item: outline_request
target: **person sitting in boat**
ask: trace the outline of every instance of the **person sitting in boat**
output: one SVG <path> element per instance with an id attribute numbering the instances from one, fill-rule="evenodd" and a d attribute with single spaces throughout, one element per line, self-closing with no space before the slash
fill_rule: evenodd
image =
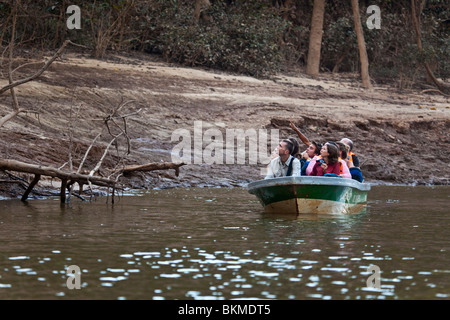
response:
<path id="1" fill-rule="evenodd" d="M 341 162 L 339 162 L 339 153 L 338 149 L 335 144 L 327 143 L 322 147 L 320 154 L 322 158 L 317 160 L 311 172 L 311 176 L 321 176 L 328 175 L 339 176 L 341 168 Z"/>
<path id="2" fill-rule="evenodd" d="M 337 147 L 338 145 L 339 153 L 339 162 L 341 163 L 340 176 L 346 178 L 351 179 L 352 177 L 347 164 L 349 160 L 348 159 L 348 150 L 347 145 L 341 142 L 336 142 Z"/>
<path id="3" fill-rule="evenodd" d="M 279 157 L 272 159 L 268 167 L 267 175 L 266 175 L 265 179 L 269 179 L 274 178 L 288 176 L 300 176 L 300 161 L 295 157 L 291 154 L 295 151 L 294 148 L 294 143 L 288 139 L 284 139 L 279 143 L 278 150 Z"/>
<path id="4" fill-rule="evenodd" d="M 302 157 L 300 156 L 302 155 L 299 151 L 299 146 L 298 141 L 294 138 L 288 138 L 288 140 L 292 142 L 293 146 L 293 150 L 291 154 L 298 159 Z"/>
<path id="5" fill-rule="evenodd" d="M 359 158 L 352 152 L 353 148 L 353 141 L 348 138 L 344 138 L 339 141 L 341 142 L 348 146 L 349 149 L 348 154 L 348 166 L 349 168 L 354 167 L 360 167 Z"/>
<path id="6" fill-rule="evenodd" d="M 320 151 L 322 147 L 322 145 L 321 144 L 314 141 L 313 141 L 308 147 L 303 154 L 303 158 L 305 159 L 302 164 L 301 171 L 301 175 L 306 177 L 307 173 L 307 169 L 312 160 L 315 164 L 315 162 L 320 156 Z M 310 171 L 311 172 L 314 165 L 312 165 Z"/>
<path id="7" fill-rule="evenodd" d="M 363 182 L 364 180 L 361 169 L 360 168 L 360 162 L 358 157 L 352 152 L 353 148 L 353 141 L 347 138 L 342 138 L 341 142 L 348 146 L 349 150 L 348 155 L 348 160 L 347 162 L 351 176 L 351 178 L 360 182 Z"/>
<path id="8" fill-rule="evenodd" d="M 315 156 L 309 163 L 305 171 L 305 172 L 307 176 L 311 176 L 312 175 L 312 171 L 316 164 L 316 162 L 322 159 L 323 159 L 320 153 L 322 149 L 325 144 L 324 145 L 323 144 L 319 150 L 319 155 Z M 330 144 L 338 148 L 338 147 L 336 143 L 332 141 L 328 141 L 326 144 Z"/>
<path id="9" fill-rule="evenodd" d="M 292 155 L 298 159 L 300 160 L 302 156 L 301 152 L 300 154 L 299 151 L 299 146 L 297 140 L 294 138 L 288 138 L 289 141 L 293 144 L 293 148 Z M 271 154 L 271 161 L 279 156 L 278 150 L 279 146 L 277 146 L 273 151 Z"/>

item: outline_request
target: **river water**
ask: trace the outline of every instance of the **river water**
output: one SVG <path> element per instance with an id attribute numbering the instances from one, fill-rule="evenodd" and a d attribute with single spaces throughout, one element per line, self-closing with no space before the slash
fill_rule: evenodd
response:
<path id="1" fill-rule="evenodd" d="M 437 187 L 373 186 L 369 194 L 367 211 L 347 216 L 267 216 L 255 197 L 242 188 L 200 188 L 153 190 L 120 197 L 114 205 L 106 204 L 106 197 L 83 203 L 74 197 L 70 204 L 61 205 L 58 199 L 29 200 L 26 204 L 16 200 L 0 200 L 0 299 L 149 299 L 162 300 L 185 299 L 387 299 L 450 299 L 450 244 L 449 217 L 450 190 L 448 186 Z M 67 268 L 74 265 L 81 269 L 75 280 L 67 275 Z M 81 289 L 69 289 L 70 285 L 78 283 Z M 379 288 L 367 284 L 375 284 L 378 274 Z"/>

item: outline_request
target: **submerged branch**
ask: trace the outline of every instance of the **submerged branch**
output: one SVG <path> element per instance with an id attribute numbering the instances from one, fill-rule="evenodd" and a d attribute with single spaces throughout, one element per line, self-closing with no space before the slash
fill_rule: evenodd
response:
<path id="1" fill-rule="evenodd" d="M 49 166 L 45 166 L 27 163 L 15 160 L 4 159 L 0 159 L 0 170 L 9 170 L 21 172 L 47 176 L 54 177 L 58 178 L 62 180 L 69 180 L 74 181 L 85 184 L 91 182 L 96 185 L 101 186 L 109 187 L 113 187 L 116 182 L 113 180 L 102 177 L 81 174 L 64 171 Z"/>

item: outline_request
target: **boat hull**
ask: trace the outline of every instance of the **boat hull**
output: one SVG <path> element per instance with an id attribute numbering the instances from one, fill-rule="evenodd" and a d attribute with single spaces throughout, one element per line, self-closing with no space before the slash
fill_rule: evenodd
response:
<path id="1" fill-rule="evenodd" d="M 249 193 L 254 194 L 259 200 L 267 213 L 293 214 L 350 214 L 359 212 L 364 209 L 367 201 L 367 194 L 370 189 L 370 185 L 353 180 L 336 177 L 320 177 L 303 176 L 299 177 L 286 177 L 262 180 L 250 183 L 248 186 Z"/>

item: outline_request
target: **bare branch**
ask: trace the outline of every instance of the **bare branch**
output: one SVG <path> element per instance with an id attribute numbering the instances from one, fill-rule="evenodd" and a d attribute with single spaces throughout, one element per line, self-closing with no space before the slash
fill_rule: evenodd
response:
<path id="1" fill-rule="evenodd" d="M 122 133 L 119 134 L 113 138 L 106 148 L 104 152 L 104 153 L 99 161 L 93 170 L 90 171 L 89 176 L 92 176 L 99 170 L 102 163 L 108 151 L 108 150 L 112 144 L 118 137 L 122 135 Z"/>
<path id="2" fill-rule="evenodd" d="M 92 147 L 95 142 L 101 135 L 101 133 L 99 133 L 94 139 L 91 144 L 88 148 L 81 162 L 77 171 L 77 173 L 80 173 L 86 159 Z"/>
<path id="3" fill-rule="evenodd" d="M 437 89 L 427 89 L 422 91 L 421 90 L 421 94 L 427 93 L 430 92 L 435 92 L 440 94 L 446 97 L 450 97 L 450 95 L 446 94 L 441 91 Z"/>
<path id="4" fill-rule="evenodd" d="M 0 119 L 0 127 L 2 127 L 5 123 L 13 118 L 18 115 L 18 114 L 22 112 L 26 112 L 26 110 L 22 109 L 17 109 L 19 110 L 14 110 L 10 113 L 6 115 Z"/>
<path id="5" fill-rule="evenodd" d="M 14 73 L 20 69 L 26 66 L 42 63 L 43 62 L 35 61 L 33 62 L 31 62 L 23 64 L 17 67 L 13 70 L 12 71 L 11 73 Z"/>
<path id="6" fill-rule="evenodd" d="M 1 95 L 5 92 L 10 89 L 28 82 L 33 80 L 37 78 L 42 75 L 43 72 L 48 69 L 49 66 L 60 56 L 67 45 L 70 44 L 77 45 L 70 41 L 71 40 L 66 40 L 63 44 L 53 56 L 46 62 L 42 68 L 32 75 L 26 78 L 18 80 L 7 85 L 0 89 L 0 95 Z"/>

